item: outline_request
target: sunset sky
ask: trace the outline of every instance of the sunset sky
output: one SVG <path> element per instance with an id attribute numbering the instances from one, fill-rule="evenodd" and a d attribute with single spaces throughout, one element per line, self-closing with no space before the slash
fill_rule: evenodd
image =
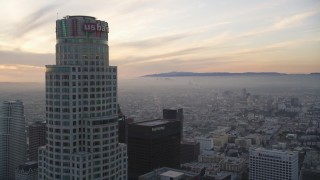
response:
<path id="1" fill-rule="evenodd" d="M 55 19 L 70 15 L 86 15 L 96 17 L 109 23 L 109 37 L 110 59 L 111 65 L 118 66 L 120 78 L 132 78 L 147 74 L 164 72 L 179 71 L 208 72 L 268 72 L 301 73 L 320 72 L 320 0 L 171 0 L 48 0 L 16 0 L 8 1 L 0 0 L 0 82 L 44 82 L 45 65 L 55 63 Z"/>

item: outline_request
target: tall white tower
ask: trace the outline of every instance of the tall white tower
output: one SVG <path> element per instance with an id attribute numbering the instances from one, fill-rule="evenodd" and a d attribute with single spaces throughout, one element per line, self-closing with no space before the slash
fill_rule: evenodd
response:
<path id="1" fill-rule="evenodd" d="M 118 143 L 117 80 L 117 68 L 114 66 L 109 66 L 108 27 L 107 22 L 98 20 L 96 18 L 88 16 L 68 16 L 64 18 L 56 21 L 56 65 L 46 65 L 46 110 L 47 132 L 47 145 L 39 148 L 39 179 L 89 180 L 90 179 L 127 179 L 127 154 L 126 145 Z"/>
<path id="2" fill-rule="evenodd" d="M 25 163 L 26 159 L 26 137 L 25 126 L 24 107 L 22 101 L 5 101 L 0 103 L 0 179 L 13 180 L 16 178 L 14 177 L 16 168 L 21 164 Z"/>

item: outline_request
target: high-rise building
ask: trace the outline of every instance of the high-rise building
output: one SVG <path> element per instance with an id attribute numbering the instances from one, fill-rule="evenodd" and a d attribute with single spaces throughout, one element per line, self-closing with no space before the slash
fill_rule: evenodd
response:
<path id="1" fill-rule="evenodd" d="M 183 109 L 181 108 L 179 109 L 163 109 L 163 119 L 172 120 L 179 120 L 180 122 L 181 141 L 182 139 L 183 141 L 183 128 L 184 116 Z"/>
<path id="2" fill-rule="evenodd" d="M 163 109 L 163 119 L 171 119 L 182 120 L 183 122 L 184 117 L 183 113 L 183 109 L 182 108 L 180 109 Z"/>
<path id="3" fill-rule="evenodd" d="M 47 144 L 39 149 L 39 179 L 63 179 L 67 180 L 80 179 L 115 179 L 122 180 L 127 179 L 127 160 L 126 145 L 118 143 L 117 80 L 117 68 L 109 65 L 108 30 L 108 23 L 89 16 L 67 16 L 56 21 L 56 65 L 46 65 L 46 111 L 47 133 Z"/>
<path id="4" fill-rule="evenodd" d="M 0 179 L 9 180 L 15 180 L 15 171 L 18 166 L 26 161 L 26 137 L 25 124 L 24 107 L 22 101 L 5 101 L 0 103 Z"/>
<path id="5" fill-rule="evenodd" d="M 199 160 L 198 159 L 198 157 L 200 153 L 200 143 L 195 141 L 189 141 L 185 140 L 181 142 L 180 147 L 180 164 L 186 163 Z"/>
<path id="6" fill-rule="evenodd" d="M 139 176 L 152 170 L 161 167 L 179 167 L 180 163 L 180 122 L 171 120 L 156 119 L 152 120 L 132 123 L 128 125 L 128 155 L 129 179 L 138 179 Z"/>
<path id="7" fill-rule="evenodd" d="M 46 123 L 44 122 L 36 122 L 32 124 L 31 124 L 28 129 L 29 129 L 29 160 L 32 161 L 37 161 L 38 159 L 38 148 L 46 144 Z"/>
<path id="8" fill-rule="evenodd" d="M 275 150 L 271 150 L 260 148 L 251 148 L 249 154 L 249 180 L 262 180 L 266 179 L 281 180 L 298 180 L 298 172 L 299 174 L 298 165 L 298 152 L 288 151 Z"/>
<path id="9" fill-rule="evenodd" d="M 118 124 L 119 128 L 118 137 L 120 143 L 126 143 L 127 145 L 128 129 L 128 125 L 129 123 L 133 123 L 135 121 L 131 118 L 127 118 L 124 116 L 119 118 L 119 126 Z"/>

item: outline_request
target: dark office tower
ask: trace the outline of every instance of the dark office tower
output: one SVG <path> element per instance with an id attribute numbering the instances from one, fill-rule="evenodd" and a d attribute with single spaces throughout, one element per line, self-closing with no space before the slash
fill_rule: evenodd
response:
<path id="1" fill-rule="evenodd" d="M 118 141 L 121 143 L 126 143 L 127 135 L 126 120 L 126 116 L 124 115 L 123 114 L 121 110 L 119 103 L 117 106 L 118 110 Z"/>
<path id="2" fill-rule="evenodd" d="M 118 141 L 121 143 L 125 143 L 126 141 L 127 131 L 126 133 L 125 123 L 126 117 L 122 115 L 119 115 L 118 120 Z"/>
<path id="3" fill-rule="evenodd" d="M 187 141 L 183 140 L 181 143 L 180 150 L 180 164 L 191 162 L 193 161 L 197 161 L 198 157 L 198 156 L 200 153 L 200 144 L 199 142 L 191 141 Z"/>
<path id="4" fill-rule="evenodd" d="M 147 121 L 133 123 L 128 125 L 128 153 L 129 179 L 137 179 L 141 175 L 148 172 L 160 167 L 179 167 L 180 163 L 180 123 L 179 121 L 171 120 L 156 119 Z"/>
<path id="5" fill-rule="evenodd" d="M 181 108 L 179 109 L 163 109 L 163 119 L 174 120 L 179 120 L 180 122 L 181 136 L 181 140 L 183 140 L 183 124 L 184 118 L 183 109 Z"/>
<path id="6" fill-rule="evenodd" d="M 127 118 L 124 116 L 120 116 L 119 119 L 119 130 L 118 135 L 119 143 L 126 143 L 127 145 L 128 129 L 128 124 L 133 122 L 133 119 L 129 118 Z"/>
<path id="7" fill-rule="evenodd" d="M 0 180 L 15 180 L 15 171 L 18 166 L 26 161 L 26 135 L 25 126 L 24 107 L 22 101 L 5 101 L 0 103 Z"/>
<path id="8" fill-rule="evenodd" d="M 183 114 L 183 110 L 182 108 L 180 109 L 163 109 L 163 119 L 168 119 L 168 120 L 172 119 L 181 120 L 183 121 L 184 117 Z"/>
<path id="9" fill-rule="evenodd" d="M 56 179 L 72 180 L 107 179 L 123 180 L 127 179 L 127 156 L 126 145 L 118 143 L 118 137 L 117 78 L 117 67 L 109 65 L 108 26 L 107 22 L 88 16 L 67 16 L 56 21 L 56 65 L 46 65 L 46 111 L 47 133 L 47 144 L 39 149 L 39 179 L 51 180 Z"/>
<path id="10" fill-rule="evenodd" d="M 45 145 L 46 143 L 46 123 L 44 122 L 35 122 L 29 126 L 29 160 L 32 161 L 37 161 L 38 159 L 38 151 L 39 147 Z"/>

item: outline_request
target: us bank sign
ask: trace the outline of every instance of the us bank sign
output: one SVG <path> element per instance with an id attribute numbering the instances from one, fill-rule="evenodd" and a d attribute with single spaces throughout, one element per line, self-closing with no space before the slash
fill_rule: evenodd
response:
<path id="1" fill-rule="evenodd" d="M 83 26 L 83 30 L 86 32 L 94 32 L 98 31 L 99 33 L 99 31 L 103 32 L 108 31 L 108 27 L 105 26 L 97 23 L 84 23 Z"/>

